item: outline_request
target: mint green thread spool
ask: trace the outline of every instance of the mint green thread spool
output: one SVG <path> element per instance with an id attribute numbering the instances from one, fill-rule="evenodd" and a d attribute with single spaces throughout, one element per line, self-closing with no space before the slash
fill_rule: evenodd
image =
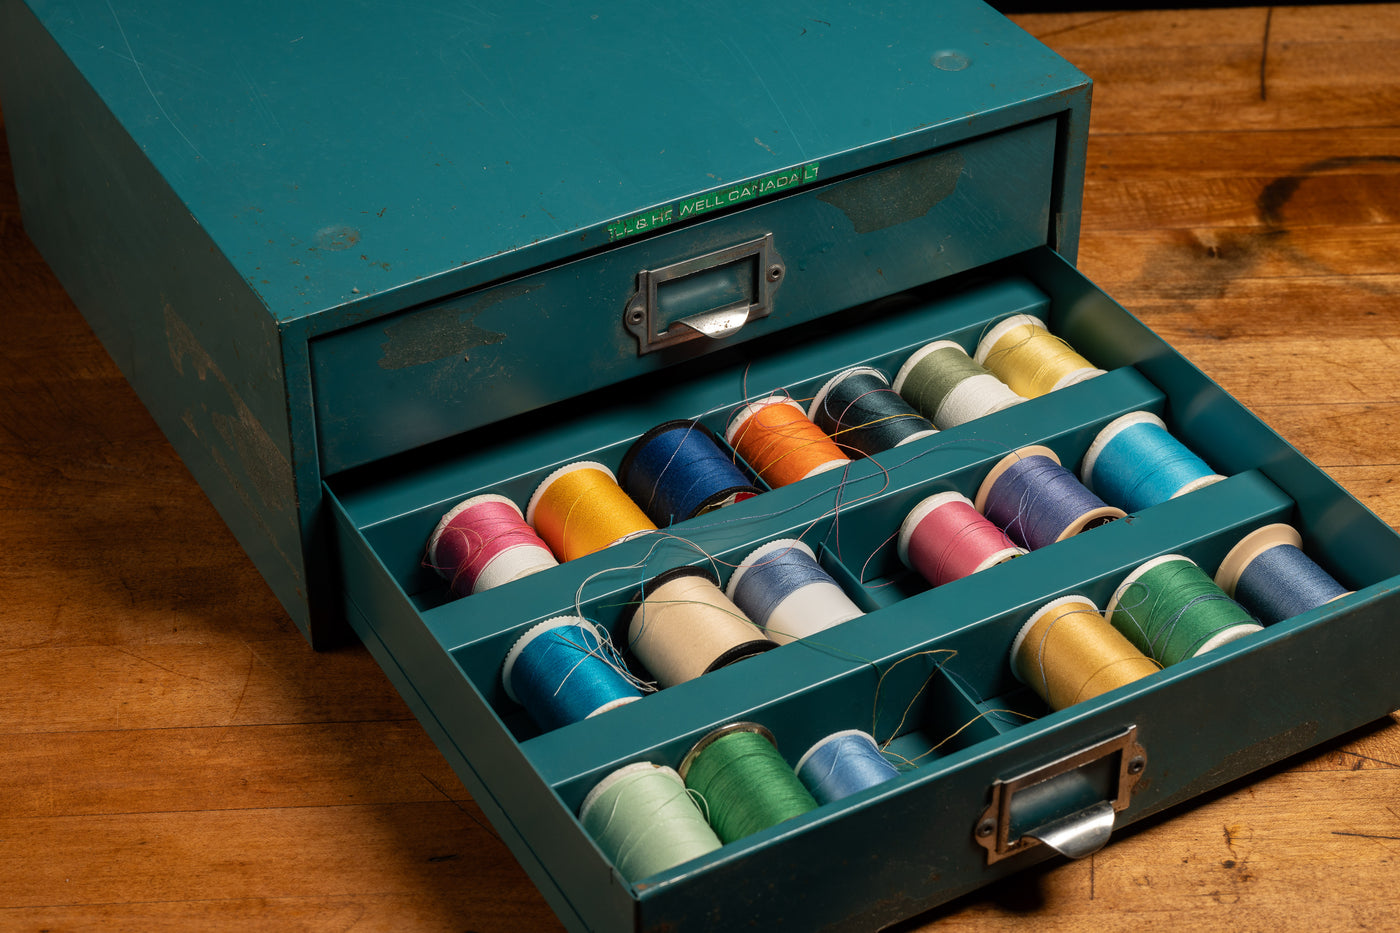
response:
<path id="1" fill-rule="evenodd" d="M 680 767 L 680 774 L 688 788 L 699 797 L 717 836 L 725 843 L 732 842 L 816 808 L 817 802 L 778 752 L 771 732 L 755 723 L 737 721 L 707 734 L 687 754 Z"/>
<path id="2" fill-rule="evenodd" d="M 1262 626 L 1241 606 L 1233 600 L 1194 562 L 1181 555 L 1169 554 L 1147 561 L 1134 570 L 1116 590 L 1105 611 L 1105 618 L 1136 647 L 1164 667 L 1205 653 L 1239 638 L 1262 630 Z"/>
<path id="3" fill-rule="evenodd" d="M 671 768 L 639 761 L 612 772 L 589 792 L 580 808 L 579 818 L 585 829 L 608 857 L 619 873 L 631 883 L 651 876 L 718 849 L 721 843 L 690 795 L 678 773 Z"/>

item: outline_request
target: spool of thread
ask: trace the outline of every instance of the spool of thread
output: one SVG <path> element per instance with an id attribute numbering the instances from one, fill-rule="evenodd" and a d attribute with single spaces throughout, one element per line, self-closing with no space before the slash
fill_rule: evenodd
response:
<path id="1" fill-rule="evenodd" d="M 663 688 L 673 686 L 777 646 L 734 605 L 718 587 L 714 575 L 702 567 L 684 566 L 667 571 L 648 581 L 643 588 L 629 627 L 629 647 Z"/>
<path id="2" fill-rule="evenodd" d="M 427 548 L 427 563 L 448 581 L 454 594 L 465 596 L 501 585 L 559 564 L 545 543 L 525 520 L 518 506 L 508 498 L 494 494 L 483 494 L 466 499 L 447 512 L 430 536 Z"/>
<path id="3" fill-rule="evenodd" d="M 620 485 L 658 527 L 664 527 L 734 503 L 760 493 L 718 443 L 711 432 L 698 422 L 691 420 L 673 420 L 661 424 L 644 434 L 629 448 L 618 470 Z"/>
<path id="4" fill-rule="evenodd" d="M 1345 595 L 1350 592 L 1303 552 L 1301 535 L 1290 525 L 1278 523 L 1262 527 L 1247 535 L 1231 549 L 1217 570 L 1215 583 L 1265 625 L 1294 617 Z"/>
<path id="5" fill-rule="evenodd" d="M 1086 596 L 1070 595 L 1053 600 L 1038 609 L 1019 631 L 1012 644 L 1010 656 L 1012 671 L 1020 681 L 1027 684 L 1054 710 L 1059 710 L 1135 681 L 1160 669 L 1157 663 L 1145 655 L 1104 619 L 1098 608 Z"/>
<path id="6" fill-rule="evenodd" d="M 1031 398 L 1104 374 L 1063 340 L 1051 333 L 1040 318 L 1026 314 L 1017 314 L 998 322 L 979 342 L 974 358 L 1021 396 Z"/>
<path id="7" fill-rule="evenodd" d="M 547 731 L 594 716 L 638 699 L 643 695 L 605 631 L 580 616 L 561 616 L 536 624 L 517 639 L 505 658 L 502 673 L 503 687 L 511 699 L 523 706 L 542 730 Z"/>
<path id="8" fill-rule="evenodd" d="M 1181 555 L 1169 554 L 1147 561 L 1134 570 L 1115 591 L 1105 613 L 1107 620 L 1136 647 L 1164 667 L 1205 653 L 1239 638 L 1262 630 L 1262 626 L 1241 606 L 1233 600 L 1192 561 Z"/>
<path id="9" fill-rule="evenodd" d="M 980 486 L 975 502 L 976 509 L 1004 530 L 1012 540 L 1031 551 L 1124 516 L 1122 509 L 1108 505 L 1083 486 L 1075 476 L 1061 466 L 1057 454 L 1044 446 L 1028 446 L 1015 451 L 997 463 Z"/>
<path id="10" fill-rule="evenodd" d="M 560 561 L 568 561 L 597 551 L 646 532 L 656 530 L 656 526 L 622 490 L 611 470 L 601 463 L 590 461 L 579 461 L 559 468 L 547 476 L 535 490 L 527 506 L 525 516 Z"/>
<path id="11" fill-rule="evenodd" d="M 862 615 L 862 611 L 820 565 L 811 549 L 799 539 L 785 538 L 768 542 L 748 554 L 732 574 L 725 593 L 775 643 L 784 644 L 813 634 Z"/>
<path id="12" fill-rule="evenodd" d="M 679 771 L 687 786 L 703 800 L 710 824 L 722 842 L 729 843 L 814 809 L 818 804 L 778 752 L 771 732 L 757 723 L 739 722 L 727 725 L 708 734 L 693 747 L 682 762 Z"/>
<path id="13" fill-rule="evenodd" d="M 899 776 L 896 767 L 883 756 L 871 734 L 858 730 L 844 730 L 827 736 L 816 743 L 799 759 L 794 771 L 819 804 L 831 803 Z"/>
<path id="14" fill-rule="evenodd" d="M 790 398 L 775 395 L 747 404 L 730 420 L 725 439 L 770 487 L 780 487 L 823 472 L 845 466 L 851 461 L 832 440 L 808 418 L 801 406 Z"/>
<path id="15" fill-rule="evenodd" d="M 897 373 L 892 388 L 940 429 L 948 429 L 1026 401 L 998 378 L 970 357 L 959 343 L 947 340 L 930 342 L 912 354 Z"/>
<path id="16" fill-rule="evenodd" d="M 809 407 L 807 416 L 844 451 L 858 455 L 872 455 L 936 433 L 936 429 L 903 398 L 892 390 L 884 374 L 873 368 L 861 366 L 848 369 L 835 375 L 822 386 Z"/>
<path id="17" fill-rule="evenodd" d="M 1100 431 L 1086 453 L 1080 471 L 1085 485 L 1105 500 L 1129 512 L 1136 512 L 1225 479 L 1167 431 L 1165 423 L 1153 413 L 1140 411 L 1124 415 L 1111 422 Z"/>
<path id="18" fill-rule="evenodd" d="M 917 504 L 901 524 L 897 545 L 899 558 L 904 565 L 919 572 L 930 585 L 939 586 L 1027 553 L 1025 549 L 1016 545 L 1001 529 L 977 510 L 971 500 L 956 491 L 946 491 L 929 496 Z"/>
<path id="19" fill-rule="evenodd" d="M 612 772 L 589 792 L 580 808 L 579 821 L 620 874 L 630 882 L 638 881 L 720 848 L 721 843 L 688 792 L 679 774 L 671 768 L 639 761 Z"/>

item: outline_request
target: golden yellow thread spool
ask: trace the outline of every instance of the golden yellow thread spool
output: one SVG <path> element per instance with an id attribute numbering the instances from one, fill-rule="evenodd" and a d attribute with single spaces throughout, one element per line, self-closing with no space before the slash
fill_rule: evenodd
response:
<path id="1" fill-rule="evenodd" d="M 669 687 L 695 678 L 741 659 L 777 646 L 730 601 L 719 588 L 713 574 L 701 567 L 687 566 L 672 569 L 653 578 L 643 587 L 640 604 L 634 612 L 629 629 L 629 645 L 637 657 L 662 687 Z"/>
<path id="2" fill-rule="evenodd" d="M 535 490 L 527 506 L 526 519 L 562 562 L 589 554 L 656 527 L 639 507 L 622 490 L 611 470 L 604 465 L 593 461 L 579 461 L 560 468 L 545 478 Z"/>
<path id="3" fill-rule="evenodd" d="M 726 440 L 771 487 L 780 487 L 828 470 L 841 467 L 851 462 L 837 444 L 809 419 L 801 405 L 786 396 L 774 395 L 746 404 L 731 420 L 726 432 Z"/>
<path id="4" fill-rule="evenodd" d="M 1027 398 L 1039 397 L 1057 389 L 1104 374 L 1063 340 L 1051 333 L 1040 318 L 1026 314 L 1016 314 L 999 322 L 979 341 L 974 360 L 984 366 L 1018 394 Z"/>
<path id="5" fill-rule="evenodd" d="M 1069 595 L 1051 601 L 1040 608 L 1020 630 L 1011 648 L 1011 666 L 1017 678 L 1030 686 L 1053 710 L 1059 710 L 1132 682 L 1160 669 L 1157 663 L 1144 655 L 1106 621 L 1094 603 L 1083 596 Z"/>

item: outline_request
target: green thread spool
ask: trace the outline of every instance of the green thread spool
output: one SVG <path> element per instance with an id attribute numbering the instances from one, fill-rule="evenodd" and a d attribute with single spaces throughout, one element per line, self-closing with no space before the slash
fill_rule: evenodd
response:
<path id="1" fill-rule="evenodd" d="M 680 774 L 688 788 L 699 796 L 718 838 L 727 844 L 816 808 L 818 804 L 777 750 L 773 735 L 764 727 L 752 722 L 736 722 L 713 731 L 700 740 L 687 754 L 680 767 Z"/>
<path id="2" fill-rule="evenodd" d="M 639 761 L 612 772 L 588 793 L 579 811 L 580 822 L 623 877 L 632 883 L 718 849 L 721 843 L 690 795 L 678 773 L 671 768 Z"/>
<path id="3" fill-rule="evenodd" d="M 1132 572 L 1116 590 L 1105 611 L 1107 620 L 1136 647 L 1164 667 L 1205 653 L 1246 635 L 1262 630 L 1262 626 L 1192 561 L 1184 556 L 1169 554 L 1145 562 Z"/>

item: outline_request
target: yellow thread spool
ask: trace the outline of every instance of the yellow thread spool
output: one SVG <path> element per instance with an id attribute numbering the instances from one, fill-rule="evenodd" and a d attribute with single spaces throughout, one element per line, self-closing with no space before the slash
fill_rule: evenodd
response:
<path id="1" fill-rule="evenodd" d="M 1027 398 L 1035 398 L 1064 387 L 1104 374 L 1063 340 L 1050 332 L 1042 320 L 1032 315 L 1017 314 L 998 322 L 978 343 L 974 361 L 984 366 L 1018 394 Z"/>
<path id="2" fill-rule="evenodd" d="M 1019 631 L 1011 647 L 1011 666 L 1017 678 L 1030 686 L 1053 710 L 1059 710 L 1135 681 L 1161 668 L 1157 663 L 1144 655 L 1106 621 L 1094 603 L 1084 596 L 1070 595 L 1053 600 L 1041 607 Z"/>
<path id="3" fill-rule="evenodd" d="M 684 566 L 659 574 L 643 587 L 640 604 L 634 612 L 629 629 L 629 645 L 637 657 L 662 687 L 669 687 L 695 678 L 746 657 L 777 647 L 719 588 L 713 575 L 702 567 Z"/>
<path id="4" fill-rule="evenodd" d="M 732 418 L 726 432 L 726 440 L 771 487 L 780 487 L 822 472 L 844 466 L 851 462 L 837 444 L 809 419 L 801 405 L 786 396 L 773 395 L 747 404 Z"/>
<path id="5" fill-rule="evenodd" d="M 601 463 L 590 461 L 579 461 L 557 469 L 546 477 L 535 490 L 527 506 L 525 518 L 562 562 L 589 554 L 656 527 L 639 507 L 622 490 L 611 470 Z"/>

